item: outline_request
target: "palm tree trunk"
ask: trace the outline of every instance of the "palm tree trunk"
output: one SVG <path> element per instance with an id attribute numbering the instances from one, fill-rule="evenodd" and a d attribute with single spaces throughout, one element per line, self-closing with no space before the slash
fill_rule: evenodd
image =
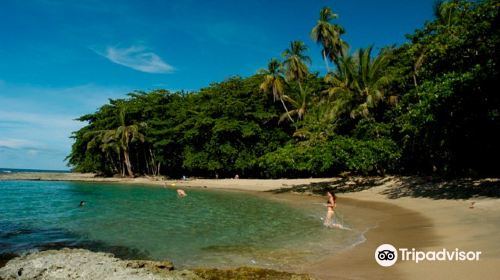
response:
<path id="1" fill-rule="evenodd" d="M 326 50 L 324 48 L 322 52 L 322 53 L 324 61 L 326 66 L 327 72 L 328 73 L 330 72 L 330 68 L 329 67 L 327 58 L 326 54 Z"/>
<path id="2" fill-rule="evenodd" d="M 418 86 L 416 72 L 414 72 L 413 75 L 413 79 L 415 88 L 417 91 L 418 93 Z"/>
<path id="3" fill-rule="evenodd" d="M 120 169 L 121 176 L 124 177 L 125 177 L 125 170 L 123 160 L 122 162 L 121 152 L 119 152 L 118 155 L 118 161 Z"/>
<path id="4" fill-rule="evenodd" d="M 149 150 L 151 161 L 151 167 L 153 175 L 156 176 L 160 174 L 157 174 L 157 168 L 155 159 L 151 149 L 150 147 Z"/>
<path id="5" fill-rule="evenodd" d="M 293 124 L 294 122 L 294 120 L 292 119 L 290 114 L 282 98 L 280 96 L 280 101 L 281 101 L 284 108 L 286 112 L 288 117 Z"/>
<path id="6" fill-rule="evenodd" d="M 154 175 L 150 168 L 149 162 L 147 156 L 147 155 L 144 151 L 143 154 L 146 167 L 146 173 L 149 174 Z"/>
<path id="7" fill-rule="evenodd" d="M 134 175 L 133 173 L 131 164 L 128 150 L 124 150 L 124 162 L 127 169 L 128 175 L 129 177 L 133 177 Z"/>
<path id="8" fill-rule="evenodd" d="M 276 86 L 273 82 L 273 102 L 277 101 L 276 100 L 277 93 Z"/>

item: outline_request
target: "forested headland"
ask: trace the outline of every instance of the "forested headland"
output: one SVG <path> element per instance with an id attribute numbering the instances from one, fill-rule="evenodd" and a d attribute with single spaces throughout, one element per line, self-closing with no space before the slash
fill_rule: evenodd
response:
<path id="1" fill-rule="evenodd" d="M 79 117 L 87 125 L 73 133 L 74 143 L 67 162 L 75 171 L 96 173 L 109 176 L 163 175 L 175 178 L 183 175 L 211 177 L 218 173 L 222 178 L 236 175 L 261 178 L 335 176 L 343 172 L 355 174 L 429 174 L 454 177 L 473 176 L 499 176 L 500 144 L 500 88 L 499 84 L 500 0 L 469 1 L 453 0 L 437 2 L 434 8 L 436 17 L 408 35 L 405 44 L 376 49 L 370 46 L 355 50 L 343 39 L 347 31 L 337 23 L 338 15 L 328 7 L 321 9 L 316 26 L 311 26 L 311 42 L 292 41 L 279 58 L 271 58 L 267 66 L 250 77 L 232 77 L 194 92 L 171 92 L 164 90 L 129 93 L 128 98 L 111 100 L 95 112 Z M 310 70 L 311 60 L 307 44 L 319 44 L 327 72 L 324 76 Z"/>

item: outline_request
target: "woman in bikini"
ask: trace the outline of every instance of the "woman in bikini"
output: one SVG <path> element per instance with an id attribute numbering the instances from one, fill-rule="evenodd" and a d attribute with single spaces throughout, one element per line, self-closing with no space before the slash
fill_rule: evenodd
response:
<path id="1" fill-rule="evenodd" d="M 333 226 L 332 223 L 332 219 L 334 215 L 334 210 L 336 207 L 336 196 L 334 193 L 333 195 L 329 192 L 327 192 L 328 199 L 326 204 L 327 210 L 326 217 L 324 221 L 324 225 L 327 226 Z"/>

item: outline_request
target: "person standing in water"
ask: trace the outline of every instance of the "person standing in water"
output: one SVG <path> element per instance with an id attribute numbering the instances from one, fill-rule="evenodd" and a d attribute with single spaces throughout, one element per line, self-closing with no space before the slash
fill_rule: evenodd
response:
<path id="1" fill-rule="evenodd" d="M 324 221 L 324 225 L 327 226 L 332 226 L 332 221 L 334 214 L 334 210 L 336 207 L 336 196 L 334 193 L 333 195 L 329 192 L 327 192 L 328 199 L 326 204 L 327 210 L 326 216 Z"/>

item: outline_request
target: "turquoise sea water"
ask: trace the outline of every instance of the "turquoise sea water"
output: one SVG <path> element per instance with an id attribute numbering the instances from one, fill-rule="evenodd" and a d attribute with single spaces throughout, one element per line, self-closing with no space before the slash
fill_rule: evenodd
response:
<path id="1" fill-rule="evenodd" d="M 67 170 L 50 170 L 32 169 L 24 169 L 6 168 L 0 168 L 0 174 L 5 173 L 48 173 L 46 172 L 55 173 L 68 173 L 71 171 Z"/>
<path id="2" fill-rule="evenodd" d="M 176 267 L 253 265 L 277 268 L 285 268 L 315 260 L 359 241 L 360 235 L 354 231 L 325 229 L 321 223 L 324 207 L 318 206 L 303 208 L 292 207 L 286 203 L 267 199 L 247 193 L 196 189 L 187 189 L 188 196 L 182 199 L 178 198 L 175 189 L 112 184 L 30 181 L 0 181 L 0 254 L 8 252 L 22 253 L 30 251 L 66 247 L 79 247 L 112 252 L 121 257 L 151 259 L 167 259 L 173 261 Z M 88 201 L 84 207 L 78 207 L 80 200 Z"/>

